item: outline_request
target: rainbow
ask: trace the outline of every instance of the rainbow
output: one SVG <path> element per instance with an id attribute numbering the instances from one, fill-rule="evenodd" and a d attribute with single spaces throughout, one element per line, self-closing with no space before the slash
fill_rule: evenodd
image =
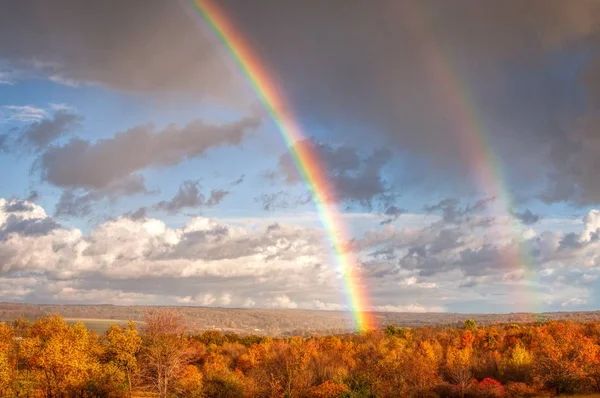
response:
<path id="1" fill-rule="evenodd" d="M 420 42 L 425 64 L 430 75 L 441 91 L 439 97 L 450 110 L 449 114 L 453 116 L 452 122 L 459 132 L 460 146 L 478 185 L 485 194 L 494 198 L 491 213 L 507 219 L 506 226 L 513 241 L 504 248 L 502 255 L 503 267 L 508 270 L 523 270 L 525 282 L 532 288 L 535 284 L 533 268 L 533 260 L 523 240 L 523 226 L 511 215 L 515 205 L 499 160 L 488 137 L 486 126 L 477 107 L 476 102 L 469 91 L 467 81 L 453 64 L 451 56 L 445 52 L 441 42 L 433 29 L 435 25 L 427 20 L 427 10 L 424 3 L 414 0 L 402 3 L 401 13 L 403 21 Z M 523 308 L 522 305 L 532 305 L 533 301 L 529 294 L 519 291 L 514 292 L 523 295 L 516 304 L 516 311 L 536 312 L 534 308 Z"/>
<path id="2" fill-rule="evenodd" d="M 192 4 L 214 35 L 227 50 L 276 125 L 288 148 L 299 172 L 311 189 L 311 194 L 332 249 L 344 281 L 344 288 L 348 303 L 353 315 L 354 326 L 357 331 L 373 330 L 376 326 L 370 310 L 367 293 L 361 279 L 355 256 L 347 247 L 348 237 L 338 211 L 332 203 L 335 196 L 335 191 L 327 179 L 324 165 L 310 145 L 300 144 L 308 137 L 302 130 L 282 92 L 275 82 L 257 54 L 245 39 L 243 35 L 214 0 L 190 0 Z"/>

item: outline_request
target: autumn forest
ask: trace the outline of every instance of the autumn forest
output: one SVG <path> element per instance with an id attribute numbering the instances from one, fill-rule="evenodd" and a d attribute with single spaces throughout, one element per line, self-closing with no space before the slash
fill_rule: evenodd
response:
<path id="1" fill-rule="evenodd" d="M 81 323 L 70 324 L 58 315 L 47 316 L 31 322 L 24 319 L 0 323 L 0 397 L 86 398 L 91 397 L 393 397 L 527 397 L 600 392 L 600 323 L 552 322 L 525 325 L 503 324 L 481 327 L 469 319 L 459 327 L 387 328 L 369 333 L 305 337 L 274 338 L 248 335 L 225 334 L 212 330 L 194 335 L 187 330 L 185 318 L 175 311 L 155 310 L 147 313 L 144 322 L 139 324 L 112 325 L 101 335 L 89 330 Z"/>

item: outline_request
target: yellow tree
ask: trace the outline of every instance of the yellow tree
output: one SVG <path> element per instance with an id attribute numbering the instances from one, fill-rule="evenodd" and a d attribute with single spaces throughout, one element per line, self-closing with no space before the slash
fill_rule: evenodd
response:
<path id="1" fill-rule="evenodd" d="M 9 396 L 13 391 L 13 383 L 16 378 L 16 374 L 14 352 L 14 329 L 6 323 L 2 322 L 0 325 L 0 396 Z"/>
<path id="2" fill-rule="evenodd" d="M 104 337 L 106 346 L 106 354 L 109 362 L 113 363 L 126 374 L 129 396 L 131 396 L 132 390 L 132 375 L 136 372 L 138 365 L 136 356 L 140 350 L 142 341 L 134 322 L 130 321 L 124 328 L 118 325 L 111 325 Z"/>
<path id="3" fill-rule="evenodd" d="M 88 382 L 99 367 L 99 357 L 101 349 L 97 336 L 85 328 L 80 322 L 70 326 L 58 315 L 51 316 L 42 318 L 33 323 L 29 329 L 27 338 L 21 341 L 22 352 L 28 363 L 38 374 L 38 380 L 47 398 L 61 397 L 82 392 Z"/>

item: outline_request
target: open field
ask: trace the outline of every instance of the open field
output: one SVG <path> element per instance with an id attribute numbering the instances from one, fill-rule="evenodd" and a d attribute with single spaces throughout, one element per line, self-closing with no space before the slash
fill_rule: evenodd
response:
<path id="1" fill-rule="evenodd" d="M 73 324 L 77 322 L 82 322 L 87 329 L 94 331 L 100 334 L 104 333 L 110 326 L 115 324 L 120 325 L 124 324 L 128 322 L 128 320 L 106 319 L 82 318 L 65 318 L 68 324 Z"/>
<path id="2" fill-rule="evenodd" d="M 235 333 L 249 333 L 261 335 L 280 335 L 318 333 L 335 333 L 352 331 L 352 319 L 350 313 L 337 311 L 217 308 L 183 306 L 177 307 L 127 306 L 105 305 L 66 305 L 15 303 L 0 303 L 0 320 L 11 320 L 22 317 L 32 320 L 48 314 L 58 313 L 72 322 L 79 320 L 85 323 L 91 329 L 103 331 L 111 324 L 122 323 L 132 320 L 139 322 L 143 321 L 145 312 L 154 308 L 175 308 L 184 315 L 190 328 L 195 331 L 212 329 Z M 380 326 L 392 325 L 409 327 L 428 326 L 455 326 L 467 319 L 473 319 L 480 325 L 499 323 L 532 323 L 537 321 L 554 320 L 600 321 L 600 310 L 591 312 L 563 312 L 532 314 L 522 313 L 500 314 L 417 313 L 373 313 L 374 318 Z"/>

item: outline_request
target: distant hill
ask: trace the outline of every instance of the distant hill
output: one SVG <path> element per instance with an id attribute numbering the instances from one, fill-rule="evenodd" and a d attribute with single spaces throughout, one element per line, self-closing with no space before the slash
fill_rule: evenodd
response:
<path id="1" fill-rule="evenodd" d="M 147 310 L 155 308 L 167 308 L 176 309 L 185 315 L 191 329 L 197 331 L 215 329 L 227 332 L 273 335 L 340 333 L 352 331 L 351 313 L 338 311 L 221 308 L 181 306 L 174 307 L 97 305 L 69 305 L 14 303 L 0 303 L 0 321 L 8 321 L 18 318 L 27 318 L 31 320 L 53 313 L 57 313 L 66 318 L 96 321 L 103 320 L 127 320 L 142 321 Z M 508 323 L 530 323 L 538 321 L 557 320 L 600 321 L 600 311 L 588 312 L 558 312 L 534 314 L 526 313 L 494 314 L 424 313 L 408 313 L 378 312 L 373 314 L 380 326 L 394 325 L 407 327 L 426 326 L 455 326 L 467 319 L 473 319 L 479 324 Z"/>

